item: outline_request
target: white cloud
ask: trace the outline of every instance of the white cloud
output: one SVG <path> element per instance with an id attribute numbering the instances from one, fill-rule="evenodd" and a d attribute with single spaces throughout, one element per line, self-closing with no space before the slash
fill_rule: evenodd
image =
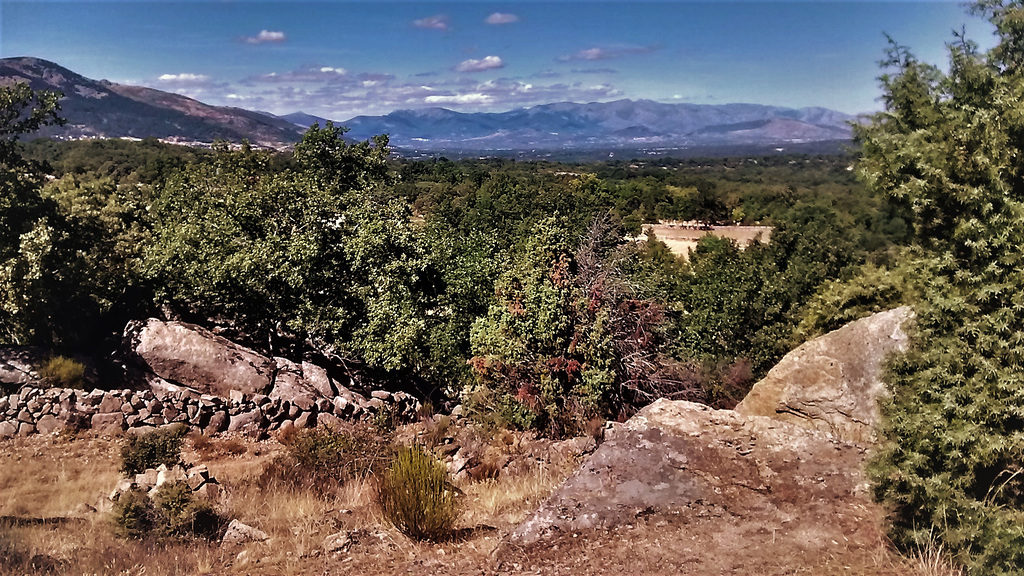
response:
<path id="1" fill-rule="evenodd" d="M 181 73 L 183 74 L 164 74 L 158 77 L 158 81 L 169 83 L 177 83 L 179 84 L 190 83 L 194 84 L 199 83 L 205 83 L 210 80 L 208 76 L 199 74 Z"/>
<path id="2" fill-rule="evenodd" d="M 503 68 L 505 64 L 499 56 L 487 56 L 482 59 L 469 59 L 462 62 L 453 69 L 457 72 L 479 72 L 494 69 L 498 69 Z"/>
<path id="3" fill-rule="evenodd" d="M 493 98 L 489 94 L 475 93 L 468 94 L 448 95 L 444 96 L 440 95 L 432 95 L 424 98 L 424 102 L 428 104 L 483 104 L 490 103 Z"/>
<path id="4" fill-rule="evenodd" d="M 445 15 L 436 15 L 413 21 L 413 26 L 424 29 L 431 29 L 445 31 L 449 29 L 449 18 Z"/>
<path id="5" fill-rule="evenodd" d="M 319 64 L 290 71 L 279 71 L 228 83 L 219 82 L 196 73 L 166 74 L 160 79 L 154 77 L 148 82 L 155 87 L 180 93 L 210 104 L 238 106 L 283 114 L 301 110 L 340 122 L 361 114 L 380 115 L 396 110 L 440 106 L 461 111 L 504 111 L 520 107 L 564 101 L 583 102 L 601 101 L 624 96 L 614 85 L 597 82 L 558 82 L 535 76 L 528 80 L 503 77 L 482 79 L 471 74 L 449 74 L 433 77 L 408 76 L 400 78 L 390 73 L 353 70 Z M 480 61 L 496 67 L 498 56 L 490 60 L 482 57 Z"/>
<path id="6" fill-rule="evenodd" d="M 495 12 L 485 19 L 485 23 L 492 25 L 499 25 L 515 23 L 519 21 L 519 17 L 515 14 Z"/>
<path id="7" fill-rule="evenodd" d="M 274 43 L 280 43 L 287 40 L 286 33 L 279 31 L 272 31 L 263 29 L 256 36 L 243 38 L 243 42 L 251 44 Z"/>

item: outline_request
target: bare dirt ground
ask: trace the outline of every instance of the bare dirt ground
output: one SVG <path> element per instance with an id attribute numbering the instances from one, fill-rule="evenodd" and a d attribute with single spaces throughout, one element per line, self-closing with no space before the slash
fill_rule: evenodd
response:
<path id="1" fill-rule="evenodd" d="M 767 226 L 713 226 L 703 229 L 693 223 L 664 223 L 644 225 L 643 230 L 653 229 L 655 236 L 669 247 L 670 251 L 687 259 L 690 251 L 695 249 L 699 240 L 706 235 L 713 235 L 734 240 L 743 248 L 757 241 L 765 243 L 770 242 L 772 228 Z M 639 239 L 646 240 L 646 232 Z"/>
<path id="2" fill-rule="evenodd" d="M 538 462 L 535 467 L 495 480 L 464 483 L 464 512 L 455 538 L 441 543 L 414 542 L 385 523 L 375 503 L 372 481 L 320 487 L 311 491 L 260 488 L 254 480 L 283 448 L 274 440 L 222 439 L 203 444 L 198 452 L 190 440 L 183 458 L 190 463 L 205 463 L 222 484 L 226 495 L 219 506 L 224 513 L 269 533 L 268 542 L 228 546 L 202 541 L 162 543 L 123 540 L 115 536 L 109 515 L 94 510 L 118 480 L 120 437 L 82 436 L 37 436 L 0 441 L 0 575 L 12 575 L 228 576 L 232 575 L 417 574 L 477 575 L 504 574 L 568 575 L 781 575 L 785 574 L 877 576 L 927 575 L 914 563 L 891 552 L 884 539 L 881 518 L 870 515 L 835 519 L 841 523 L 851 523 L 873 547 L 836 545 L 830 557 L 809 557 L 802 534 L 774 534 L 771 546 L 751 547 L 742 556 L 714 557 L 712 544 L 721 538 L 765 542 L 765 534 L 753 539 L 743 518 L 729 513 L 671 517 L 644 517 L 617 529 L 571 533 L 527 547 L 502 546 L 503 537 L 522 521 L 575 469 L 574 461 L 558 465 Z M 322 545 L 329 534 L 346 533 L 350 544 L 338 552 L 326 552 Z"/>

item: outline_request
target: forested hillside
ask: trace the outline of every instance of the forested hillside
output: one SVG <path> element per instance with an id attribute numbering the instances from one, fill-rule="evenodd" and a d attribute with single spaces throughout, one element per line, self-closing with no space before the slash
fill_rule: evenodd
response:
<path id="1" fill-rule="evenodd" d="M 23 147 L 9 134 L 9 162 L 32 167 L 33 180 L 17 180 L 23 217 L 10 221 L 4 247 L 3 340 L 104 357 L 115 348 L 128 319 L 160 314 L 200 323 L 266 352 L 296 358 L 318 353 L 364 365 L 386 378 L 416 378 L 449 399 L 461 399 L 511 425 L 537 428 L 556 435 L 576 432 L 592 417 L 622 417 L 660 395 L 697 399 L 717 405 L 732 405 L 800 336 L 794 331 L 812 293 L 865 261 L 886 261 L 891 244 L 906 235 L 905 222 L 855 180 L 849 156 L 785 156 L 571 165 L 500 160 L 402 161 L 389 157 L 386 139 L 348 145 L 340 128 L 313 127 L 292 155 L 218 145 L 212 153 L 146 141 L 31 142 Z M 775 227 L 771 242 L 742 250 L 730 241 L 707 237 L 686 263 L 655 240 L 638 244 L 624 239 L 659 219 L 757 222 Z M 13 114 L 50 109 L 31 99 L 42 94 L 8 89 Z"/>

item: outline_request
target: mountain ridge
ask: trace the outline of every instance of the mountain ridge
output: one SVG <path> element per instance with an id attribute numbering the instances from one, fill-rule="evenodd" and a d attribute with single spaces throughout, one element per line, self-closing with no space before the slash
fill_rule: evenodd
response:
<path id="1" fill-rule="evenodd" d="M 581 151 L 607 149 L 672 149 L 733 146 L 765 146 L 850 141 L 854 116 L 822 107 L 792 108 L 744 103 L 712 104 L 664 103 L 648 100 L 621 99 L 609 102 L 556 102 L 499 112 L 461 112 L 439 107 L 398 110 L 382 116 L 356 116 L 334 124 L 348 128 L 348 139 L 365 140 L 379 134 L 389 134 L 392 147 L 413 152 Z M 69 121 L 64 127 L 46 127 L 38 135 L 65 138 L 141 138 L 152 137 L 187 143 L 209 143 L 219 139 L 238 142 L 244 139 L 256 145 L 279 148 L 295 144 L 312 123 L 326 124 L 327 119 L 302 112 L 279 115 L 239 108 L 209 105 L 185 96 L 151 88 L 90 79 L 39 57 L 0 58 L 0 82 L 25 81 L 34 89 L 60 90 L 64 95 L 61 114 Z"/>
<path id="2" fill-rule="evenodd" d="M 78 138 L 143 138 L 150 137 L 194 143 L 209 143 L 219 139 L 234 141 L 248 140 L 257 146 L 280 147 L 292 144 L 301 138 L 302 131 L 290 122 L 240 108 L 211 106 L 185 96 L 145 87 L 118 84 L 104 80 L 90 79 L 50 61 L 32 57 L 0 58 L 0 82 L 27 82 L 31 88 L 38 90 L 59 90 L 65 95 L 61 100 L 61 116 L 69 120 L 64 127 L 46 127 L 36 135 L 47 137 Z"/>
<path id="3" fill-rule="evenodd" d="M 560 102 L 501 112 L 464 113 L 441 108 L 398 110 L 382 116 L 357 116 L 339 123 L 350 128 L 349 137 L 363 140 L 374 134 L 388 133 L 394 146 L 439 150 L 451 148 L 488 150 L 492 149 L 595 148 L 650 146 L 684 146 L 761 145 L 850 140 L 852 133 L 851 124 L 857 117 L 822 107 L 792 108 L 753 104 L 669 104 L 646 100 L 622 100 L 581 104 Z"/>

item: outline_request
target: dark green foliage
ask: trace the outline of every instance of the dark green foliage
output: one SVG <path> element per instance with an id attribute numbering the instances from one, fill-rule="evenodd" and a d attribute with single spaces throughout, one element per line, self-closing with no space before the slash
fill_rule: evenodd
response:
<path id="1" fill-rule="evenodd" d="M 47 360 L 38 370 L 40 377 L 46 380 L 53 386 L 71 388 L 80 388 L 84 385 L 85 367 L 83 364 L 75 360 L 62 356 L 54 356 Z"/>
<path id="2" fill-rule="evenodd" d="M 195 496 L 186 481 L 167 482 L 158 488 L 154 497 L 155 509 L 158 513 L 161 533 L 173 537 L 197 537 L 213 539 L 218 535 L 224 522 L 207 500 Z"/>
<path id="3" fill-rule="evenodd" d="M 827 282 L 804 308 L 801 321 L 794 332 L 791 347 L 839 328 L 851 322 L 874 313 L 892 309 L 902 305 L 912 305 L 919 302 L 921 287 L 917 285 L 923 271 L 915 265 L 921 263 L 914 260 L 909 253 L 904 255 L 903 263 L 893 268 L 867 264 L 858 269 L 852 278 Z"/>
<path id="4" fill-rule="evenodd" d="M 116 532 L 122 537 L 131 539 L 198 538 L 214 539 L 218 536 L 224 524 L 223 518 L 217 514 L 209 502 L 195 496 L 185 482 L 167 482 L 158 488 L 152 499 L 142 490 L 133 490 L 121 494 L 111 513 Z"/>
<path id="5" fill-rule="evenodd" d="M 349 480 L 377 476 L 387 468 L 393 455 L 390 437 L 367 425 L 356 425 L 342 431 L 334 431 L 323 428 L 306 429 L 281 438 L 287 450 L 287 458 L 278 460 L 270 466 L 261 479 L 264 484 L 279 482 L 302 488 L 314 488 L 319 486 L 343 484 Z"/>
<path id="6" fill-rule="evenodd" d="M 173 426 L 166 428 L 158 429 L 148 432 L 130 436 L 121 451 L 122 464 L 120 469 L 123 474 L 130 475 L 141 473 L 148 469 L 158 467 L 161 463 L 170 466 L 181 463 L 180 455 L 183 441 L 188 430 L 187 426 Z"/>
<path id="7" fill-rule="evenodd" d="M 29 91 L 23 84 L 0 89 L 0 237 L 0 343 L 27 344 L 76 349 L 93 347 L 110 333 L 122 330 L 125 319 L 111 310 L 131 310 L 131 303 L 125 297 L 133 283 L 137 258 L 146 235 L 146 207 L 139 199 L 141 192 L 131 186 L 120 187 L 110 180 L 83 183 L 71 177 L 44 185 L 44 171 L 41 165 L 23 158 L 15 140 L 19 133 L 56 121 L 56 94 Z"/>
<path id="8" fill-rule="evenodd" d="M 121 537 L 133 539 L 142 539 L 153 533 L 156 528 L 161 522 L 155 504 L 144 491 L 135 489 L 121 494 L 118 500 L 114 505 L 111 513 L 111 517 L 116 531 Z"/>
<path id="9" fill-rule="evenodd" d="M 207 150 L 163 143 L 155 138 L 148 138 L 141 141 L 133 141 L 118 139 L 109 139 L 62 141 L 39 139 L 26 144 L 25 156 L 50 166 L 58 178 L 66 176 L 83 179 L 111 179 L 123 185 L 158 185 L 179 170 L 211 155 Z"/>
<path id="10" fill-rule="evenodd" d="M 914 350 L 895 361 L 890 372 L 895 395 L 887 408 L 886 439 L 873 467 L 877 495 L 893 507 L 894 541 L 905 547 L 920 546 L 933 537 L 972 575 L 1019 575 L 1024 562 L 1024 384 L 1024 210 L 1024 145 L 1024 78 L 1019 62 L 1024 61 L 1024 6 L 1020 2 L 984 1 L 974 7 L 995 24 L 999 42 L 991 52 L 981 53 L 964 37 L 950 43 L 951 69 L 945 74 L 916 60 L 906 49 L 893 43 L 888 53 L 886 74 L 881 77 L 886 110 L 856 132 L 865 152 L 861 168 L 871 185 L 884 194 L 904 213 L 925 253 L 908 264 L 919 272 L 920 297 Z"/>
<path id="11" fill-rule="evenodd" d="M 387 183 L 386 141 L 348 145 L 342 139 L 342 130 L 312 128 L 295 150 L 296 170 L 273 170 L 269 154 L 245 148 L 239 151 L 219 150 L 213 162 L 191 167 L 170 180 L 154 202 L 155 236 L 145 255 L 145 275 L 157 288 L 157 298 L 185 312 L 204 318 L 218 317 L 260 347 L 271 350 L 309 343 L 321 349 L 343 352 L 389 370 L 415 365 L 423 355 L 425 329 L 424 310 L 430 300 L 433 274 L 410 225 L 408 206 L 384 198 L 382 191 Z"/>
<path id="12" fill-rule="evenodd" d="M 459 499 L 455 487 L 451 485 L 445 465 L 417 446 L 398 451 L 391 465 L 382 477 L 379 490 L 379 500 L 383 514 L 399 531 L 416 540 L 438 541 L 450 536 L 459 515 Z"/>

